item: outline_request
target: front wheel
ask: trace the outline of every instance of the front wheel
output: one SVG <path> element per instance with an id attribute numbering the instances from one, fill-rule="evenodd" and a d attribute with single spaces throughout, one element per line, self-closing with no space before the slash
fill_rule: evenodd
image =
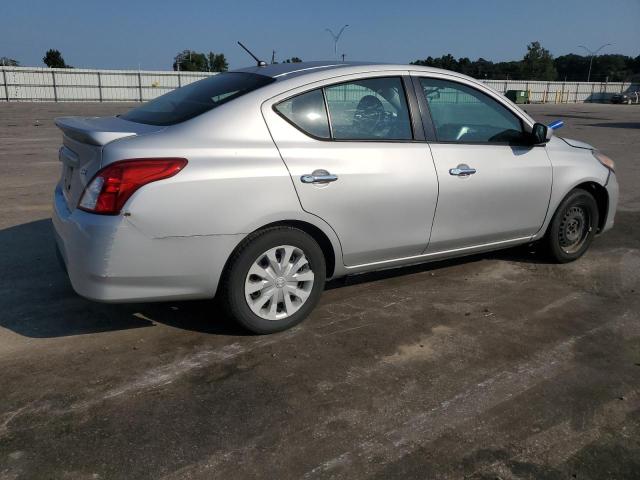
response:
<path id="1" fill-rule="evenodd" d="M 554 260 L 560 263 L 566 263 L 576 260 L 584 254 L 592 242 L 597 230 L 599 215 L 597 204 L 593 196 L 585 190 L 579 189 L 574 189 L 565 198 L 555 212 L 548 229 L 546 239 L 547 249 Z"/>
<path id="2" fill-rule="evenodd" d="M 317 242 L 305 232 L 291 227 L 273 227 L 253 233 L 242 242 L 231 258 L 224 276 L 222 288 L 222 299 L 229 313 L 243 326 L 254 333 L 263 334 L 278 332 L 292 327 L 306 318 L 316 305 L 324 288 L 326 272 L 324 255 Z"/>

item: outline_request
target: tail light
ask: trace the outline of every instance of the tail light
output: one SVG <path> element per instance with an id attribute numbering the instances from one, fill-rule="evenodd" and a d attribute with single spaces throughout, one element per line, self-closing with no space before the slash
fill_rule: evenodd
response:
<path id="1" fill-rule="evenodd" d="M 118 161 L 107 166 L 97 173 L 85 188 L 77 207 L 88 212 L 109 215 L 115 215 L 119 214 L 123 206 L 133 193 L 146 184 L 171 177 L 175 175 L 186 166 L 188 160 L 181 158 L 151 158 L 147 159 L 133 159 Z"/>

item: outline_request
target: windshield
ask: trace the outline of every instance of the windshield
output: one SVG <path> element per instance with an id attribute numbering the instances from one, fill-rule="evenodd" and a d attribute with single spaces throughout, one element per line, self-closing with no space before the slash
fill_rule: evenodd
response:
<path id="1" fill-rule="evenodd" d="M 234 72 L 218 74 L 174 90 L 127 112 L 121 116 L 122 119 L 139 123 L 163 126 L 173 125 L 190 119 L 252 91 L 273 82 L 272 78 L 257 74 Z"/>

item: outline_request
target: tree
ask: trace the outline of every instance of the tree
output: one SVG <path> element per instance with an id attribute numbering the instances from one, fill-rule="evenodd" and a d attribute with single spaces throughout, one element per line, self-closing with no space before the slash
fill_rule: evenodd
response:
<path id="1" fill-rule="evenodd" d="M 289 59 L 284 60 L 283 63 L 301 63 L 303 60 L 301 58 L 294 56 Z"/>
<path id="2" fill-rule="evenodd" d="M 3 56 L 1 57 L 0 58 L 0 66 L 19 66 L 19 62 L 17 60 L 7 57 Z"/>
<path id="3" fill-rule="evenodd" d="M 575 81 L 582 81 L 586 80 L 589 67 L 589 57 L 575 54 L 568 54 L 566 55 L 560 56 L 554 59 L 554 63 L 557 73 L 557 78 L 560 80 Z"/>
<path id="4" fill-rule="evenodd" d="M 205 54 L 189 50 L 184 50 L 176 55 L 173 64 L 173 70 L 188 71 L 196 71 L 205 72 L 209 71 L 209 66 L 207 57 Z"/>
<path id="5" fill-rule="evenodd" d="M 224 72 L 228 70 L 228 63 L 224 54 L 222 53 L 216 54 L 212 52 L 209 52 L 208 57 L 208 65 L 209 71 L 214 72 Z"/>
<path id="6" fill-rule="evenodd" d="M 210 52 L 207 54 L 185 49 L 174 57 L 173 70 L 189 71 L 212 72 L 223 72 L 228 70 L 228 63 L 224 54 L 215 54 L 214 52 Z"/>
<path id="7" fill-rule="evenodd" d="M 522 61 L 522 72 L 525 78 L 529 80 L 545 80 L 549 81 L 555 79 L 557 74 L 553 61 L 553 57 L 547 49 L 543 48 L 538 41 L 534 41 L 527 46 L 527 52 Z"/>
<path id="8" fill-rule="evenodd" d="M 56 49 L 49 49 L 43 58 L 43 62 L 50 68 L 72 68 L 71 66 L 66 64 L 63 58 L 61 53 Z"/>
<path id="9" fill-rule="evenodd" d="M 618 54 L 606 54 L 594 57 L 592 72 L 591 76 L 594 81 L 604 81 L 608 78 L 609 81 L 619 82 L 628 80 L 633 74 L 633 59 L 627 56 Z"/>
<path id="10" fill-rule="evenodd" d="M 442 68 L 462 73 L 480 79 L 546 80 L 556 79 L 574 81 L 585 81 L 589 67 L 590 57 L 573 54 L 564 55 L 554 59 L 547 49 L 542 48 L 539 42 L 533 42 L 527 46 L 527 53 L 521 61 L 492 62 L 483 58 L 473 61 L 465 57 L 456 60 L 453 56 L 449 54 L 436 58 L 430 56 L 422 60 L 417 60 L 410 63 L 417 65 Z M 640 76 L 640 56 L 635 58 L 617 54 L 608 54 L 594 57 L 591 78 L 596 81 L 603 81 L 607 78 L 611 81 L 633 81 Z"/>

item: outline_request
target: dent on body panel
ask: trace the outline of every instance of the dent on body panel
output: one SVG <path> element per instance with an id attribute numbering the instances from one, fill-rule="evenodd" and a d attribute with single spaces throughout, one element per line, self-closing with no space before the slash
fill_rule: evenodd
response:
<path id="1" fill-rule="evenodd" d="M 604 186 L 608 177 L 608 170 L 595 159 L 590 150 L 571 147 L 559 138 L 555 137 L 545 146 L 552 165 L 553 177 L 551 196 L 547 215 L 543 226 L 533 239 L 537 239 L 543 236 L 558 206 L 570 191 L 577 186 L 586 182 L 594 182 Z"/>
<path id="2" fill-rule="evenodd" d="M 154 237 L 231 234 L 248 233 L 255 219 L 267 215 L 272 211 L 287 210 L 298 203 L 287 172 L 279 158 L 252 153 L 248 159 L 243 152 L 231 152 L 224 150 L 209 153 L 190 161 L 189 168 L 167 181 L 155 182 L 136 192 L 125 207 L 131 222 L 148 235 Z"/>
<path id="3" fill-rule="evenodd" d="M 150 237 L 209 235 L 226 235 L 250 232 L 255 219 L 268 216 L 271 212 L 286 211 L 299 208 L 299 203 L 286 168 L 272 140 L 256 105 L 251 108 L 239 101 L 236 109 L 222 107 L 182 124 L 167 129 L 153 139 L 142 137 L 123 142 L 111 151 L 110 157 L 182 157 L 188 160 L 187 166 L 174 177 L 146 185 L 134 194 L 125 207 L 131 223 Z"/>

